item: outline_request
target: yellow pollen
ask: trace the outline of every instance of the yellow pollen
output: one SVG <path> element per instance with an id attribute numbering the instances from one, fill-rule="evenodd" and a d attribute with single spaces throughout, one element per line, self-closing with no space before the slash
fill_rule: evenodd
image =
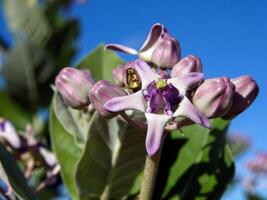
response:
<path id="1" fill-rule="evenodd" d="M 127 80 L 128 88 L 133 89 L 137 89 L 141 87 L 141 83 L 140 83 L 134 70 L 135 69 L 129 68 L 127 71 Z"/>
<path id="2" fill-rule="evenodd" d="M 167 79 L 158 79 L 156 82 L 156 87 L 159 89 L 164 89 L 167 85 Z"/>

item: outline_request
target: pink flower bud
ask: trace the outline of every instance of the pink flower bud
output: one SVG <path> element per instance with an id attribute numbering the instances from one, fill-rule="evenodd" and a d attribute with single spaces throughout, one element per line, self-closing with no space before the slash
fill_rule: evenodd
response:
<path id="1" fill-rule="evenodd" d="M 61 71 L 56 78 L 55 83 L 56 87 L 61 95 L 62 95 L 67 104 L 72 107 L 77 109 L 81 109 L 88 105 L 89 101 L 88 94 L 95 82 L 90 74 L 91 73 L 86 70 L 81 70 L 73 68 L 67 67 L 61 70 Z"/>
<path id="2" fill-rule="evenodd" d="M 180 46 L 177 40 L 169 34 L 163 25 L 156 23 L 151 29 L 147 38 L 145 42 L 139 51 L 139 57 L 143 60 L 149 62 L 151 62 L 162 68 L 167 68 L 172 67 L 179 61 L 180 57 Z"/>
<path id="3" fill-rule="evenodd" d="M 189 55 L 181 60 L 175 65 L 174 66 L 172 70 L 171 75 L 173 77 L 178 77 L 184 74 L 186 74 L 192 72 L 202 72 L 202 67 L 201 60 L 199 58 L 192 55 Z"/>
<path id="4" fill-rule="evenodd" d="M 255 80 L 253 80 L 250 76 L 246 75 L 245 76 L 241 76 L 234 79 L 231 79 L 231 81 L 235 86 L 235 91 L 233 101 L 233 103 L 229 111 L 224 117 L 226 119 L 230 119 L 234 117 L 248 108 L 253 101 L 254 101 L 258 94 L 259 90 L 259 88 Z"/>
<path id="5" fill-rule="evenodd" d="M 193 97 L 193 104 L 208 118 L 214 118 L 222 116 L 227 112 L 228 112 L 232 104 L 234 91 L 235 87 L 230 81 L 228 78 L 224 77 L 223 78 L 219 78 L 207 79 L 204 83 L 199 86 L 195 93 Z"/>
<path id="6" fill-rule="evenodd" d="M 160 41 L 158 45 L 155 49 L 152 54 L 151 61 L 162 69 L 172 67 L 179 61 L 180 57 L 180 51 L 179 44 L 175 38 L 170 36 L 168 33 L 164 32 L 160 38 Z"/>
<path id="7" fill-rule="evenodd" d="M 106 102 L 112 98 L 126 95 L 126 93 L 123 89 L 112 83 L 105 80 L 100 80 L 102 81 L 98 81 L 92 88 L 89 94 L 89 95 L 91 102 L 96 110 L 98 111 L 100 115 L 106 118 L 111 118 L 118 114 L 118 113 L 107 111 L 103 106 Z"/>

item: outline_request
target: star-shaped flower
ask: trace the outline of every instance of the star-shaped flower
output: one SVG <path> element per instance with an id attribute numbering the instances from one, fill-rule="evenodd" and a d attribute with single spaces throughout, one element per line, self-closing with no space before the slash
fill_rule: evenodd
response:
<path id="1" fill-rule="evenodd" d="M 203 80 L 203 73 L 189 73 L 181 76 L 168 79 L 162 79 L 158 74 L 154 72 L 146 62 L 139 60 L 136 61 L 135 69 L 141 81 L 142 85 L 141 90 L 133 94 L 129 95 L 112 98 L 104 104 L 104 108 L 112 112 L 116 112 L 126 110 L 137 110 L 145 113 L 147 121 L 146 150 L 149 156 L 153 156 L 157 151 L 161 144 L 162 137 L 166 123 L 179 116 L 188 118 L 194 122 L 210 129 L 210 124 L 207 118 L 196 108 L 192 104 L 186 96 L 186 92 L 198 84 Z"/>

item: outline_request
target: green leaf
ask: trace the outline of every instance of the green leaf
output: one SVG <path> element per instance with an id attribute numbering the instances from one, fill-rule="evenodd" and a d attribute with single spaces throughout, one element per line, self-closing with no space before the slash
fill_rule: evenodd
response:
<path id="1" fill-rule="evenodd" d="M 112 75 L 112 69 L 119 65 L 123 64 L 123 60 L 116 55 L 113 51 L 107 50 L 104 49 L 104 45 L 100 45 L 92 52 L 84 58 L 78 63 L 77 67 L 81 69 L 89 69 L 93 75 L 93 77 L 97 80 L 107 80 L 111 81 L 113 80 Z"/>
<path id="2" fill-rule="evenodd" d="M 34 192 L 28 185 L 27 181 L 17 165 L 16 161 L 14 159 L 0 143 L 0 156 L 1 164 L 0 168 L 2 172 L 4 172 L 5 175 L 8 182 L 11 186 L 17 196 L 18 196 L 22 199 L 29 200 L 33 200 L 37 199 L 37 198 Z"/>
<path id="3" fill-rule="evenodd" d="M 43 106 L 44 105 L 48 105 L 50 101 L 52 94 L 52 90 L 48 86 L 51 82 L 55 74 L 55 67 L 54 63 L 47 55 L 43 50 L 32 43 L 28 41 L 22 42 L 17 42 L 15 47 L 11 49 L 7 55 L 5 65 L 3 69 L 4 74 L 8 92 L 13 96 L 21 103 L 26 107 L 34 110 L 41 102 Z"/>
<path id="4" fill-rule="evenodd" d="M 6 92 L 2 91 L 0 91 L 1 106 L 0 107 L 0 116 L 9 120 L 14 124 L 17 129 L 24 130 L 26 125 L 27 124 L 31 122 L 31 117 L 29 113 L 28 113 L 9 96 Z"/>
<path id="5" fill-rule="evenodd" d="M 129 193 L 136 179 L 143 169 L 146 153 L 144 145 L 145 134 L 139 132 L 124 122 L 116 118 L 108 120 L 101 118 L 96 112 L 93 117 L 88 139 L 81 159 L 78 165 L 76 179 L 79 190 L 80 200 L 99 199 L 121 199 Z"/>
<path id="6" fill-rule="evenodd" d="M 55 99 L 57 98 L 53 97 L 52 105 L 50 111 L 49 126 L 53 152 L 54 152 L 61 167 L 61 175 L 63 179 L 64 184 L 67 188 L 73 199 L 78 199 L 78 191 L 75 182 L 75 175 L 76 167 L 77 163 L 80 158 L 82 151 L 80 147 L 76 145 L 75 137 L 70 133 L 61 125 L 53 108 L 55 104 Z"/>
<path id="7" fill-rule="evenodd" d="M 42 44 L 46 41 L 50 34 L 50 31 L 48 25 L 44 16 L 41 9 L 39 8 L 37 3 L 29 3 L 34 1 L 16 0 L 4 0 L 4 7 L 5 11 L 8 21 L 8 23 L 12 31 L 16 38 L 17 39 L 25 40 L 25 39 L 29 40 L 35 44 L 37 45 Z"/>
<path id="8" fill-rule="evenodd" d="M 163 151 L 159 171 L 155 192 L 155 197 L 165 199 L 178 199 L 183 200 L 192 199 L 219 199 L 227 187 L 234 175 L 234 165 L 232 155 L 229 148 L 226 143 L 226 133 L 229 123 L 230 122 L 220 119 L 212 120 L 212 128 L 211 130 L 203 128 L 197 125 L 186 127 L 182 129 L 183 135 L 177 131 L 173 132 L 169 138 L 167 137 Z"/>
<path id="9" fill-rule="evenodd" d="M 59 93 L 56 93 L 54 98 L 55 98 L 53 105 L 53 108 L 56 116 L 59 121 L 65 130 L 73 136 L 76 140 L 78 144 L 82 145 L 86 142 L 86 138 L 88 134 L 89 124 L 90 115 L 89 114 L 79 110 L 73 109 L 65 104 L 65 103 L 62 97 Z"/>

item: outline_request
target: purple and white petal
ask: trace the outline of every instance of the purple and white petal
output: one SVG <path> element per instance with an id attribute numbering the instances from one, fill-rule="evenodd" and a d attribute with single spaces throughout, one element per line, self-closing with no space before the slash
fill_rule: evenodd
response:
<path id="1" fill-rule="evenodd" d="M 207 118 L 196 108 L 193 105 L 190 101 L 186 96 L 184 96 L 176 111 L 174 112 L 173 117 L 177 117 L 180 116 L 185 117 L 189 119 L 198 124 L 207 128 L 211 128 L 211 126 Z"/>
<path id="2" fill-rule="evenodd" d="M 135 93 L 130 95 L 115 97 L 109 100 L 104 104 L 104 108 L 112 112 L 116 112 L 126 110 L 138 110 L 142 112 L 145 112 L 145 108 L 144 97 L 142 93 L 142 91 L 139 91 Z"/>
<path id="3" fill-rule="evenodd" d="M 39 150 L 42 157 L 47 165 L 52 168 L 53 167 L 57 165 L 57 161 L 55 155 L 51 152 L 45 148 L 43 147 L 39 147 Z"/>
<path id="4" fill-rule="evenodd" d="M 2 120 L 4 121 L 0 121 L 0 137 L 4 138 L 12 147 L 16 149 L 20 148 L 21 144 L 21 141 L 18 134 L 16 132 L 15 128 L 11 122 L 7 120 Z"/>
<path id="5" fill-rule="evenodd" d="M 119 51 L 130 54 L 135 55 L 139 54 L 137 53 L 139 52 L 134 49 L 123 45 L 115 44 L 109 44 L 105 46 L 105 49 L 110 49 L 112 50 Z"/>
<path id="6" fill-rule="evenodd" d="M 159 79 L 160 77 L 157 73 L 153 71 L 151 67 L 145 62 L 141 60 L 137 60 L 136 62 L 135 69 L 137 72 L 141 80 L 142 84 L 142 89 L 145 89 L 148 85 L 149 84 L 153 81 Z"/>
<path id="7" fill-rule="evenodd" d="M 156 114 L 152 113 L 145 113 L 145 118 L 146 116 L 148 126 L 147 130 L 146 141 L 146 148 L 147 152 L 150 157 L 154 155 L 158 150 L 160 147 L 162 138 L 164 131 L 165 126 L 168 121 L 172 118 L 172 116 Z"/>
<path id="8" fill-rule="evenodd" d="M 163 25 L 158 23 L 154 24 L 150 30 L 150 31 L 144 43 L 140 49 L 139 51 L 145 51 L 149 49 L 154 43 L 155 45 L 155 43 L 159 38 L 164 29 Z"/>
<path id="9" fill-rule="evenodd" d="M 204 75 L 201 73 L 195 72 L 191 72 L 193 73 L 189 73 L 182 75 L 178 78 L 172 78 L 167 80 L 167 82 L 172 84 L 173 86 L 177 88 L 180 93 L 184 95 L 188 90 L 192 89 L 198 85 L 203 81 Z"/>

